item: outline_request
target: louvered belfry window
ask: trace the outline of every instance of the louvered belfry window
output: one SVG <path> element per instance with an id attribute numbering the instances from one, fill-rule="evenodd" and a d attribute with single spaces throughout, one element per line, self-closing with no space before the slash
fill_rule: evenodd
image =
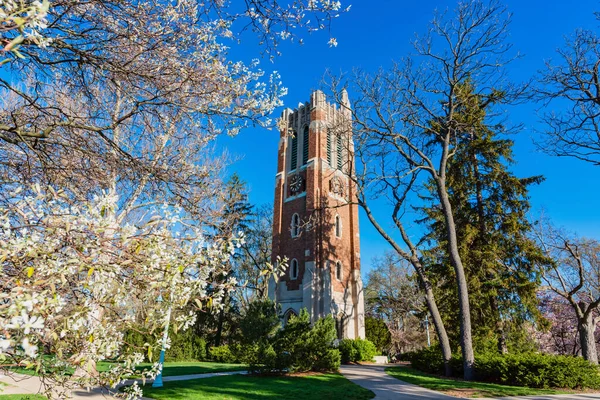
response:
<path id="1" fill-rule="evenodd" d="M 298 144 L 298 140 L 297 133 L 293 131 L 293 135 L 291 145 L 291 161 L 290 170 L 295 170 L 297 166 L 297 158 Z"/>
<path id="2" fill-rule="evenodd" d="M 337 169 L 342 169 L 343 162 L 342 153 L 343 155 L 342 141 L 342 137 L 339 133 L 336 138 L 337 140 L 337 144 L 336 142 L 337 148 Z"/>
<path id="3" fill-rule="evenodd" d="M 309 143 L 309 127 L 305 126 L 303 134 L 303 150 L 302 161 L 302 165 L 306 165 L 308 161 Z"/>
<path id="4" fill-rule="evenodd" d="M 327 162 L 330 164 L 328 165 L 332 165 L 332 142 L 331 133 L 329 129 L 327 132 L 327 143 L 326 141 L 327 149 Z"/>

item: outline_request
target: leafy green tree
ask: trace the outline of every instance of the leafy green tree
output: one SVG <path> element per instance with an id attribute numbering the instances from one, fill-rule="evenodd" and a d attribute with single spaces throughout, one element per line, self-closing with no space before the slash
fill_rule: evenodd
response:
<path id="1" fill-rule="evenodd" d="M 491 125 L 486 122 L 494 104 L 506 102 L 506 94 L 500 91 L 494 91 L 486 97 L 475 94 L 473 84 L 468 80 L 456 87 L 456 100 L 458 104 L 456 119 L 461 126 L 470 128 L 458 134 L 454 155 L 448 160 L 447 183 L 450 203 L 454 212 L 460 257 L 464 262 L 467 279 L 476 347 L 485 347 L 491 343 L 496 343 L 500 352 L 507 352 L 507 338 L 523 321 L 538 318 L 536 291 L 540 284 L 539 268 L 544 258 L 540 249 L 528 236 L 532 228 L 526 217 L 530 208 L 528 188 L 543 181 L 541 176 L 519 178 L 510 171 L 509 166 L 514 163 L 511 140 L 505 138 L 506 128 L 500 124 Z M 458 326 L 458 306 L 454 273 L 448 252 L 447 234 L 441 210 L 434 205 L 425 208 L 426 220 L 429 225 L 431 249 L 426 256 L 446 323 L 449 328 Z M 457 340 L 459 332 L 455 329 L 449 333 Z M 433 129 L 444 129 L 436 126 L 442 122 L 432 121 Z M 437 189 L 431 184 L 430 188 L 432 192 Z"/>
<path id="2" fill-rule="evenodd" d="M 377 350 L 381 353 L 387 350 L 391 344 L 391 334 L 386 323 L 382 319 L 366 316 L 365 319 L 365 329 L 366 339 L 372 342 L 376 346 Z"/>
<path id="3" fill-rule="evenodd" d="M 237 358 L 242 362 L 248 364 L 250 371 L 260 371 L 264 364 L 268 364 L 275 358 L 276 354 L 271 344 L 281 325 L 280 316 L 280 308 L 272 300 L 258 300 L 250 304 L 241 318 L 239 324 L 238 341 L 239 345 L 235 348 Z"/>

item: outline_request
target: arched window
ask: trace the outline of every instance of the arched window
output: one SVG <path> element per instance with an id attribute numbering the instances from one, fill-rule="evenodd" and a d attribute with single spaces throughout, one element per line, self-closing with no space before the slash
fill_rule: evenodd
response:
<path id="1" fill-rule="evenodd" d="M 290 279 L 292 279 L 294 280 L 298 278 L 298 273 L 299 269 L 298 266 L 298 262 L 296 259 L 292 259 L 290 263 Z"/>
<path id="2" fill-rule="evenodd" d="M 302 161 L 302 165 L 306 165 L 308 160 L 309 146 L 309 127 L 305 126 L 303 133 L 303 150 Z"/>
<path id="3" fill-rule="evenodd" d="M 341 219 L 339 215 L 336 215 L 335 218 L 335 233 L 336 237 L 340 238 L 342 235 L 342 223 Z"/>
<path id="4" fill-rule="evenodd" d="M 299 236 L 300 234 L 300 220 L 299 216 L 296 212 L 292 217 L 291 226 L 291 236 L 295 238 Z"/>
<path id="5" fill-rule="evenodd" d="M 342 262 L 338 261 L 336 263 L 336 269 L 335 273 L 336 275 L 336 279 L 341 280 L 342 280 L 343 276 Z"/>
<path id="6" fill-rule="evenodd" d="M 291 160 L 290 169 L 292 171 L 296 169 L 297 165 L 298 142 L 298 134 L 295 132 L 291 133 L 293 134 L 291 145 L 291 152 L 290 156 Z"/>

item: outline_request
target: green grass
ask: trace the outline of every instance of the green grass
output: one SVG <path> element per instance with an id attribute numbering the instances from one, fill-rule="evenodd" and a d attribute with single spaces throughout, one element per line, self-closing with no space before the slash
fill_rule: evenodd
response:
<path id="1" fill-rule="evenodd" d="M 163 376 L 170 376 L 185 375 L 209 373 L 216 372 L 239 371 L 246 370 L 248 366 L 240 364 L 229 364 L 213 362 L 166 362 L 163 367 Z M 137 367 L 138 371 L 149 367 L 153 364 L 144 363 Z"/>
<path id="2" fill-rule="evenodd" d="M 403 381 L 421 386 L 425 388 L 443 392 L 450 391 L 462 392 L 474 398 L 481 397 L 498 397 L 515 396 L 538 395 L 565 394 L 570 392 L 551 389 L 542 389 L 523 387 L 510 386 L 498 384 L 467 381 L 447 378 L 429 374 L 407 367 L 390 367 L 385 370 L 387 374 Z"/>
<path id="3" fill-rule="evenodd" d="M 297 399 L 310 400 L 333 399 L 357 400 L 370 399 L 374 397 L 373 392 L 354 384 L 339 374 L 320 374 L 318 375 L 292 376 L 262 376 L 234 375 L 174 382 L 165 382 L 163 388 L 157 389 L 147 386 L 143 387 L 144 396 L 160 400 L 179 399 L 193 399 L 212 400 L 220 399 L 237 400 L 282 399 Z"/>
<path id="4" fill-rule="evenodd" d="M 169 376 L 184 375 L 232 371 L 246 370 L 247 366 L 240 364 L 230 364 L 211 362 L 166 362 L 163 367 L 163 376 Z M 22 367 L 18 367 L 16 368 L 11 368 L 12 371 L 23 374 L 37 376 L 38 374 L 35 369 L 29 369 Z M 113 364 L 109 362 L 97 362 L 97 368 L 99 372 L 101 372 L 109 370 Z M 137 367 L 138 370 L 142 370 L 151 366 L 152 364 L 148 363 L 144 363 Z M 74 371 L 74 369 L 70 368 L 66 371 L 67 375 L 71 375 Z"/>
<path id="5" fill-rule="evenodd" d="M 35 394 L 24 395 L 26 394 L 5 395 L 0 395 L 0 400 L 46 400 L 48 399 L 44 396 Z"/>

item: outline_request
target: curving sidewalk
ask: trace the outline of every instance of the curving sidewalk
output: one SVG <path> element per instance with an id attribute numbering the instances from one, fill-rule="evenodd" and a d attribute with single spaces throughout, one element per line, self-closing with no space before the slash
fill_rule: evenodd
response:
<path id="1" fill-rule="evenodd" d="M 458 398 L 447 395 L 415 385 L 401 381 L 393 377 L 386 374 L 384 370 L 389 365 L 342 365 L 340 371 L 346 378 L 355 383 L 374 392 L 377 400 L 455 400 Z"/>
<path id="2" fill-rule="evenodd" d="M 376 396 L 375 400 L 447 400 L 451 399 L 458 400 L 458 397 L 451 396 L 402 381 L 390 376 L 385 373 L 385 368 L 390 365 L 342 365 L 340 369 L 342 374 L 351 381 L 374 392 Z M 496 400 L 600 400 L 600 393 L 586 393 L 582 394 L 546 395 L 524 396 L 520 396 L 497 398 Z M 494 400 L 491 398 L 481 398 L 473 400 Z"/>

